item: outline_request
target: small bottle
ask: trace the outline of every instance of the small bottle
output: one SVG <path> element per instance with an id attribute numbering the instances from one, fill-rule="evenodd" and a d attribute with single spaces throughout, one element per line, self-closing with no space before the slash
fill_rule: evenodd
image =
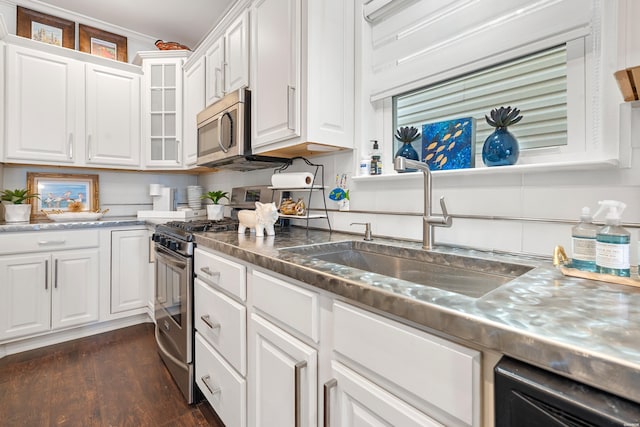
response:
<path id="1" fill-rule="evenodd" d="M 382 168 L 381 153 L 379 149 L 378 142 L 377 140 L 372 140 L 373 144 L 373 150 L 371 156 L 370 175 L 382 175 Z"/>
<path id="2" fill-rule="evenodd" d="M 370 175 L 371 163 L 371 158 L 369 157 L 364 157 L 360 160 L 359 165 L 359 175 L 361 176 L 365 176 Z"/>
<path id="3" fill-rule="evenodd" d="M 626 206 L 623 202 L 608 200 L 598 202 L 601 206 L 600 211 L 605 208 L 609 208 L 605 221 L 605 226 L 598 230 L 596 237 L 596 264 L 599 273 L 608 274 L 624 277 L 630 277 L 630 263 L 629 259 L 630 245 L 630 233 L 625 229 L 619 225 L 621 215 Z"/>
<path id="4" fill-rule="evenodd" d="M 583 207 L 580 218 L 580 222 L 572 228 L 572 267 L 580 270 L 592 272 L 597 272 L 596 259 L 596 236 L 600 227 L 593 224 L 593 219 L 589 207 Z"/>

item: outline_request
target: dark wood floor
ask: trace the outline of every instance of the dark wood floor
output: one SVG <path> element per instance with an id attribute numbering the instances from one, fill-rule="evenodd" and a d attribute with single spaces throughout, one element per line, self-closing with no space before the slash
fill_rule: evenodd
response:
<path id="1" fill-rule="evenodd" d="M 189 406 L 172 379 L 156 350 L 152 324 L 147 323 L 99 335 L 5 357 L 0 360 L 0 426 L 80 426 L 84 427 L 91 426 L 174 426 L 178 427 L 199 426 L 223 427 L 207 403 Z"/>

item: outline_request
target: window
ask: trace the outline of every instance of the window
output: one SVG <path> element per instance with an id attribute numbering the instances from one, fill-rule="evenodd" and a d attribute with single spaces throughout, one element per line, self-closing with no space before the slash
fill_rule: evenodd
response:
<path id="1" fill-rule="evenodd" d="M 563 146 L 567 144 L 567 49 L 565 44 L 458 77 L 393 97 L 393 111 L 394 129 L 403 126 L 414 126 L 421 130 L 423 124 L 436 122 L 463 117 L 474 117 L 476 121 L 476 153 L 481 152 L 483 142 L 494 129 L 486 123 L 484 116 L 489 114 L 490 110 L 502 106 L 518 107 L 525 118 L 509 130 L 518 138 L 522 150 L 537 148 Z"/>

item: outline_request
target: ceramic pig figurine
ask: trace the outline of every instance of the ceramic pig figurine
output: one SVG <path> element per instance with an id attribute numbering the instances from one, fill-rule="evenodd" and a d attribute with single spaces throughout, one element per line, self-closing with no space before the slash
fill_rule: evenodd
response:
<path id="1" fill-rule="evenodd" d="M 255 229 L 256 237 L 263 237 L 265 231 L 268 236 L 275 236 L 274 225 L 278 218 L 278 212 L 275 203 L 265 203 L 255 202 L 256 210 L 242 210 L 238 212 L 239 227 L 238 228 L 238 234 L 244 234 L 246 229 Z"/>

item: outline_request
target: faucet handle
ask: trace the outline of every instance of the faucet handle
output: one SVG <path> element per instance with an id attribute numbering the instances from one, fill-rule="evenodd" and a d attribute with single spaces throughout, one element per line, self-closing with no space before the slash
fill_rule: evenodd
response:
<path id="1" fill-rule="evenodd" d="M 373 240 L 371 230 L 371 223 L 367 222 L 354 222 L 349 225 L 365 225 L 365 229 L 364 240 L 367 241 L 371 241 Z"/>
<path id="2" fill-rule="evenodd" d="M 453 222 L 447 211 L 447 205 L 444 201 L 444 196 L 443 196 L 441 197 L 440 198 L 440 207 L 442 210 L 442 219 L 444 219 L 444 223 L 446 227 L 451 227 L 452 222 Z"/>

